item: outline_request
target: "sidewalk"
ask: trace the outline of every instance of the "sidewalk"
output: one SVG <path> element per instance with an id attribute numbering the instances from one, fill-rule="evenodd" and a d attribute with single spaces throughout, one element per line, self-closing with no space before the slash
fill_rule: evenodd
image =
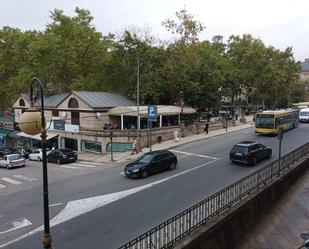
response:
<path id="1" fill-rule="evenodd" d="M 295 249 L 300 247 L 304 243 L 304 239 L 300 238 L 302 233 L 309 233 L 309 170 L 307 170 L 286 192 L 263 217 L 257 224 L 252 227 L 248 233 L 243 236 L 243 239 L 237 249 L 248 249 L 246 248 L 255 249 Z"/>
<path id="2" fill-rule="evenodd" d="M 237 121 L 235 126 L 228 127 L 227 130 L 224 128 L 217 130 L 210 130 L 208 134 L 202 133 L 185 137 L 181 137 L 177 143 L 173 140 L 165 141 L 161 143 L 157 143 L 152 145 L 152 150 L 156 150 L 171 149 L 180 145 L 203 139 L 207 139 L 207 138 L 216 136 L 232 132 L 250 127 L 253 127 L 253 116 L 246 116 L 246 124 L 243 124 Z M 81 152 L 78 153 L 78 159 L 83 161 L 87 161 L 96 162 L 104 164 L 121 163 L 128 162 L 133 160 L 145 153 L 149 151 L 149 148 L 144 148 L 139 154 L 131 155 L 131 151 L 125 152 L 113 152 L 113 163 L 111 160 L 111 154 L 109 153 L 102 155 L 103 154 L 98 155 L 93 153 Z"/>

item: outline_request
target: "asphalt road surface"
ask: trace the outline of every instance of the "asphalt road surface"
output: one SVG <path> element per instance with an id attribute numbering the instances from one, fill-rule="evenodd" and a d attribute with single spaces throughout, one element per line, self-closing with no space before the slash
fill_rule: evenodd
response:
<path id="1" fill-rule="evenodd" d="M 266 164 L 278 158 L 278 151 L 279 141 L 277 137 L 262 136 L 254 134 L 253 127 L 235 132 L 186 144 L 173 149 L 178 158 L 178 165 L 175 171 L 168 171 L 142 179 L 128 179 L 122 174 L 124 165 L 120 165 L 107 167 L 96 164 L 84 162 L 63 165 L 49 164 L 49 194 L 51 235 L 56 249 L 96 249 L 100 248 L 109 249 L 116 248 L 209 196 L 219 190 L 249 174 Z M 42 248 L 43 223 L 42 176 L 41 162 L 30 162 L 27 167 L 12 170 L 0 169 L 0 248 L 19 249 L 30 249 Z M 244 140 L 258 141 L 272 148 L 273 152 L 272 158 L 250 167 L 230 163 L 228 156 L 230 150 L 234 144 Z M 284 134 L 282 145 L 282 156 L 309 141 L 309 125 L 301 124 L 299 127 Z"/>

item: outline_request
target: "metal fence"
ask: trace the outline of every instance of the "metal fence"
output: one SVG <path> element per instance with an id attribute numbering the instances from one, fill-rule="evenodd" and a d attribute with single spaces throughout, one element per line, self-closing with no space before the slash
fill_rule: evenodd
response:
<path id="1" fill-rule="evenodd" d="M 308 158 L 309 154 L 309 143 L 304 145 L 282 157 L 279 166 L 279 161 L 277 160 L 267 165 L 245 177 L 189 208 L 148 231 L 122 246 L 118 249 L 156 249 L 169 248 L 176 242 L 190 233 L 194 230 L 214 217 L 227 210 L 250 194 L 255 191 L 260 187 L 266 184 L 279 175 L 284 174 L 290 169 L 295 167 Z"/>

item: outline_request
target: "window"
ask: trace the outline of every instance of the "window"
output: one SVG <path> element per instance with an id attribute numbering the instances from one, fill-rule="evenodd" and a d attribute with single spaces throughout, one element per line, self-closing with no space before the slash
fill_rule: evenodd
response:
<path id="1" fill-rule="evenodd" d="M 69 100 L 68 107 L 71 108 L 79 108 L 79 105 L 77 100 L 75 99 L 77 98 L 72 98 Z"/>
<path id="2" fill-rule="evenodd" d="M 101 143 L 93 141 L 83 140 L 81 142 L 81 150 L 84 151 L 88 151 L 96 153 L 100 153 L 102 152 L 102 148 Z"/>
<path id="3" fill-rule="evenodd" d="M 57 110 L 52 110 L 52 116 L 55 117 L 59 117 L 59 111 Z"/>
<path id="4" fill-rule="evenodd" d="M 19 106 L 25 106 L 25 101 L 22 99 L 20 99 L 19 102 Z"/>

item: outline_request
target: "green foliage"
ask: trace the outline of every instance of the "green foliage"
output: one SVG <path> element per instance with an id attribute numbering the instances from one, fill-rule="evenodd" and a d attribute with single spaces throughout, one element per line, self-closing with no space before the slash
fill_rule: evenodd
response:
<path id="1" fill-rule="evenodd" d="M 185 104 L 201 110 L 211 107 L 219 107 L 224 101 L 232 104 L 241 94 L 246 95 L 252 104 L 262 104 L 266 107 L 279 106 L 285 106 L 289 103 L 301 100 L 306 97 L 301 90 L 304 86 L 298 83 L 299 63 L 295 62 L 291 47 L 281 51 L 272 47 L 266 47 L 262 41 L 247 34 L 241 36 L 232 35 L 225 43 L 222 36 L 214 36 L 211 41 L 199 41 L 198 36 L 204 29 L 203 25 L 184 9 L 176 12 L 176 20 L 167 19 L 162 23 L 165 28 L 178 36 L 178 40 L 168 43 L 159 41 L 145 33 L 143 38 L 136 33 L 126 30 L 117 40 L 114 34 L 104 35 L 97 31 L 92 24 L 93 18 L 88 10 L 77 8 L 73 17 L 65 15 L 62 10 L 56 9 L 50 13 L 51 21 L 43 32 L 31 31 L 24 31 L 4 26 L 0 31 L 0 76 L 1 86 L 0 90 L 1 108 L 9 107 L 20 93 L 28 91 L 28 80 L 35 75 L 48 85 L 51 93 L 75 90 L 106 91 L 119 92 L 133 100 L 137 100 L 137 66 L 139 65 L 140 104 Z M 57 83 L 51 86 L 51 82 Z"/>

